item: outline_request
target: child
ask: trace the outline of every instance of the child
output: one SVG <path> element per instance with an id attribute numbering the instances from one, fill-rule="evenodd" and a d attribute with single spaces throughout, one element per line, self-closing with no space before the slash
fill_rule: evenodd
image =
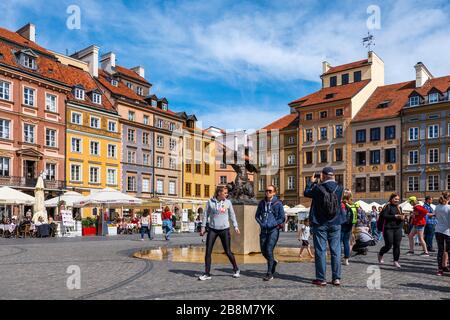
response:
<path id="1" fill-rule="evenodd" d="M 309 220 L 307 217 L 304 221 L 304 224 L 300 225 L 299 232 L 299 236 L 300 236 L 299 240 L 300 242 L 301 240 L 302 244 L 299 254 L 300 258 L 305 248 L 312 259 L 313 256 L 310 247 L 309 241 L 310 235 L 310 229 Z"/>
<path id="2" fill-rule="evenodd" d="M 367 255 L 368 248 L 366 247 L 370 246 L 374 246 L 376 245 L 376 241 L 369 231 L 369 227 L 357 227 L 356 230 L 356 240 L 354 246 L 352 247 L 352 251 L 356 252 L 356 255 L 360 254 Z"/>

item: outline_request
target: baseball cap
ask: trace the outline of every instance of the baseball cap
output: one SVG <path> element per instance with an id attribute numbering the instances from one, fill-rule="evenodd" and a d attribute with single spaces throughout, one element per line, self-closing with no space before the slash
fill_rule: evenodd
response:
<path id="1" fill-rule="evenodd" d="M 323 167 L 322 173 L 326 175 L 334 175 L 334 169 L 331 167 L 325 167 L 324 169 Z"/>
<path id="2" fill-rule="evenodd" d="M 417 197 L 415 196 L 411 196 L 408 198 L 408 202 L 414 202 L 412 201 L 416 202 L 417 201 Z"/>

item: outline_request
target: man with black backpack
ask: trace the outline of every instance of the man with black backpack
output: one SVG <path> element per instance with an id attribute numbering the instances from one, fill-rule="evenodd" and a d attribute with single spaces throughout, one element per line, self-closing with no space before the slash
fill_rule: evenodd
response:
<path id="1" fill-rule="evenodd" d="M 315 254 L 315 260 L 316 278 L 313 282 L 314 285 L 322 286 L 326 286 L 326 257 L 327 241 L 329 244 L 331 257 L 332 277 L 332 285 L 340 286 L 341 270 L 341 246 L 340 242 L 341 230 L 341 224 L 345 221 L 346 217 L 345 213 L 341 210 L 341 203 L 343 191 L 343 187 L 336 182 L 334 178 L 334 169 L 330 167 L 325 167 L 320 175 L 320 181 L 317 175 L 313 176 L 307 184 L 304 194 L 305 197 L 312 198 L 312 202 L 309 215 L 310 220 L 312 224 L 313 239 Z"/>

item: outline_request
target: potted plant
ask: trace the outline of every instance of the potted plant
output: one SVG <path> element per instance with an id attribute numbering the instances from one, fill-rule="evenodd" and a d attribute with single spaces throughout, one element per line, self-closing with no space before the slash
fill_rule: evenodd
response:
<path id="1" fill-rule="evenodd" d="M 85 236 L 95 236 L 97 232 L 95 219 L 91 218 L 92 217 L 88 217 L 82 220 L 82 235 Z"/>

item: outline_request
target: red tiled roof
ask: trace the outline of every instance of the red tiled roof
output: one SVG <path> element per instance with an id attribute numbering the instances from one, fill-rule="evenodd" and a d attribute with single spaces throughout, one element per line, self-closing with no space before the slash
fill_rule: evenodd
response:
<path id="1" fill-rule="evenodd" d="M 370 80 L 362 80 L 364 81 L 349 83 L 349 84 L 332 87 L 323 88 L 311 94 L 290 102 L 289 105 L 297 105 L 301 107 L 309 106 L 324 103 L 337 101 L 351 98 L 354 96 L 370 82 Z M 333 96 L 327 99 L 326 96 L 329 94 L 333 94 Z"/>
<path id="2" fill-rule="evenodd" d="M 333 67 L 329 67 L 331 68 L 325 73 L 323 74 L 327 75 L 333 73 L 341 72 L 343 71 L 352 69 L 368 65 L 368 59 L 364 59 L 366 60 L 362 60 L 350 63 L 337 66 Z"/>
<path id="3" fill-rule="evenodd" d="M 273 130 L 277 129 L 280 130 L 286 128 L 290 126 L 295 125 L 296 122 L 298 122 L 298 115 L 297 113 L 293 113 L 282 117 L 268 125 L 264 127 L 263 128 L 263 129 L 268 130 Z"/>
<path id="4" fill-rule="evenodd" d="M 128 77 L 150 85 L 150 83 L 144 78 L 139 75 L 135 72 L 122 66 L 116 65 L 115 67 L 115 71 Z"/>
<path id="5" fill-rule="evenodd" d="M 111 92 L 116 95 L 119 95 L 128 98 L 132 100 L 136 100 L 140 102 L 144 102 L 145 104 L 145 101 L 143 97 L 138 95 L 131 89 L 122 82 L 118 80 L 118 85 L 117 87 L 112 85 L 110 81 L 113 77 L 107 72 L 101 69 L 99 69 L 99 75 L 98 79 L 100 83 L 104 86 Z"/>
<path id="6" fill-rule="evenodd" d="M 26 47 L 30 48 L 34 50 L 40 51 L 45 54 L 53 56 L 53 54 L 44 48 L 40 46 L 34 42 L 27 39 L 16 33 L 0 27 L 0 38 L 3 38 L 20 45 Z"/>
<path id="7" fill-rule="evenodd" d="M 86 93 L 85 96 L 85 100 L 79 100 L 75 98 L 72 92 L 68 95 L 68 100 L 101 109 L 105 109 L 107 111 L 112 112 L 116 111 L 110 101 L 100 88 L 94 78 L 88 72 L 78 68 L 71 66 L 61 65 L 65 78 L 67 83 L 72 86 L 81 85 L 84 87 Z M 96 89 L 102 92 L 102 103 L 101 105 L 94 103 L 88 93 Z"/>

